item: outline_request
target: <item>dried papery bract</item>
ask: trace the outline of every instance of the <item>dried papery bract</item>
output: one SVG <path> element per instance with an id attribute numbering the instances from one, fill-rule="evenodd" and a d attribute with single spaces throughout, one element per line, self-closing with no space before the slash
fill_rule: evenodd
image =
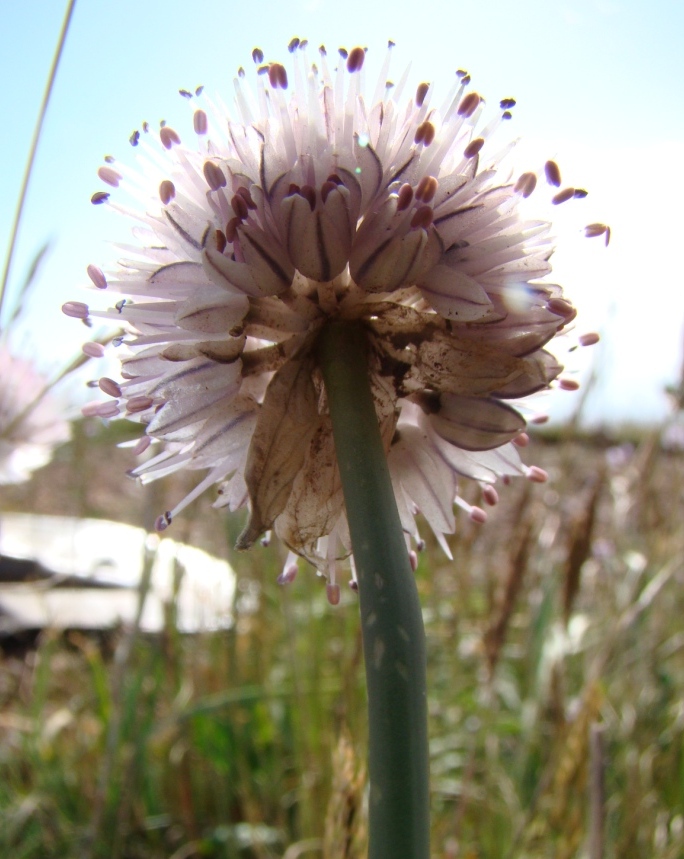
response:
<path id="1" fill-rule="evenodd" d="M 570 327 L 575 313 L 559 286 L 546 282 L 553 248 L 546 222 L 523 220 L 518 204 L 541 184 L 531 170 L 512 178 L 499 165 L 492 140 L 500 121 L 509 119 L 516 100 L 505 97 L 492 118 L 481 94 L 469 90 L 470 75 L 459 69 L 454 90 L 439 110 L 433 102 L 433 86 L 422 82 L 407 100 L 388 85 L 391 44 L 372 98 L 364 94 L 366 48 L 343 49 L 334 57 L 323 48 L 311 63 L 305 39 L 290 42 L 291 65 L 267 61 L 258 47 L 252 54 L 254 74 L 238 71 L 234 108 L 227 114 L 197 89 L 180 92 L 191 109 L 195 141 L 188 145 L 181 123 L 162 124 L 156 139 L 146 124 L 130 138 L 140 162 L 137 172 L 108 156 L 98 175 L 108 188 L 92 195 L 93 204 L 117 206 L 127 190 L 144 205 L 138 251 L 111 272 L 88 266 L 93 287 L 124 296 L 110 311 L 91 310 L 82 301 L 67 302 L 63 311 L 76 319 L 107 318 L 124 327 L 121 380 L 103 379 L 99 390 L 114 399 L 89 406 L 87 413 L 109 417 L 120 414 L 141 423 L 157 451 L 133 470 L 144 482 L 183 468 L 208 470 L 198 487 L 158 519 L 163 528 L 206 488 L 219 483 L 218 507 L 249 508 L 250 518 L 239 545 L 247 549 L 268 529 L 280 536 L 294 554 L 307 558 L 327 577 L 329 598 L 338 599 L 337 566 L 352 551 L 318 350 L 331 322 L 358 323 L 365 337 L 373 399 L 408 547 L 422 545 L 415 514 L 422 513 L 448 553 L 445 536 L 455 531 L 454 503 L 478 523 L 487 519 L 484 510 L 465 501 L 458 490 L 463 479 L 477 480 L 491 505 L 497 478 L 519 475 L 541 482 L 544 472 L 523 465 L 517 451 L 527 438 L 516 401 L 548 387 L 562 371 L 545 344 Z M 550 160 L 540 172 L 552 189 L 560 188 L 560 168 Z M 583 196 L 582 188 L 554 190 L 556 204 Z M 586 236 L 608 235 L 605 225 L 590 224 Z"/>

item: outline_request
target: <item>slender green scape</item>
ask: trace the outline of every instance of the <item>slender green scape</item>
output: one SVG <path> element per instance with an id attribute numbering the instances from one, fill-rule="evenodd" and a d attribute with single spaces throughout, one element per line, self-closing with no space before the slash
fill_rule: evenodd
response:
<path id="1" fill-rule="evenodd" d="M 333 322 L 324 330 L 317 348 L 328 400 L 359 585 L 361 619 L 368 692 L 370 797 L 369 804 L 369 859 L 429 859 L 429 767 L 427 725 L 425 636 L 420 603 L 393 491 L 370 387 L 364 330 L 360 323 Z"/>

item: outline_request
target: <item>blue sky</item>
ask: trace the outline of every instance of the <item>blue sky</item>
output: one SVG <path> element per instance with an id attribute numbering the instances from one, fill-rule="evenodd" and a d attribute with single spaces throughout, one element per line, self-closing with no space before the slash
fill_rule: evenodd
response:
<path id="1" fill-rule="evenodd" d="M 388 37 L 397 42 L 393 67 L 397 75 L 410 61 L 414 81 L 431 80 L 446 94 L 457 68 L 468 68 L 477 90 L 494 105 L 504 95 L 519 100 L 506 133 L 527 139 L 528 152 L 556 156 L 567 179 L 590 189 L 588 199 L 559 208 L 557 276 L 584 312 L 586 326 L 602 328 L 599 389 L 591 406 L 593 418 L 635 419 L 662 415 L 667 407 L 660 388 L 679 371 L 684 320 L 684 278 L 677 253 L 684 224 L 680 201 L 684 192 L 684 113 L 681 109 L 684 66 L 679 42 L 684 31 L 684 5 L 658 0 L 650 3 L 618 0 L 434 2 L 381 4 L 366 0 L 239 3 L 202 0 L 184 4 L 152 0 L 78 0 L 38 154 L 10 282 L 10 300 L 36 250 L 49 239 L 52 245 L 29 309 L 25 334 L 45 367 L 79 349 L 81 332 L 58 312 L 67 298 L 84 299 L 86 264 L 112 258 L 105 241 L 126 238 L 130 226 L 114 214 L 89 205 L 90 194 L 100 186 L 95 173 L 105 153 L 132 161 L 128 135 L 146 119 L 154 126 L 163 118 L 176 127 L 188 122 L 189 113 L 177 90 L 202 85 L 230 100 L 236 69 L 249 64 L 252 47 L 261 46 L 268 60 L 286 57 L 286 44 L 296 35 L 329 47 L 367 45 L 369 66 L 382 61 Z M 0 144 L 0 247 L 4 252 L 30 140 L 66 5 L 60 0 L 35 0 L 0 5 L 0 72 L 3 83 L 3 132 Z M 612 223 L 615 238 L 607 252 L 599 241 L 576 240 L 580 226 L 596 220 Z"/>

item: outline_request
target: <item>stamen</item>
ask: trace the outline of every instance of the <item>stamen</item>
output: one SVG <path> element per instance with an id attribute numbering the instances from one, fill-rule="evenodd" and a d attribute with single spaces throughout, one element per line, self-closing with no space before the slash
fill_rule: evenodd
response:
<path id="1" fill-rule="evenodd" d="M 248 217 L 249 212 L 247 204 L 242 196 L 235 194 L 231 200 L 231 206 L 236 216 L 242 221 Z"/>
<path id="2" fill-rule="evenodd" d="M 167 511 L 156 518 L 154 527 L 157 532 L 162 532 L 168 528 L 172 523 L 171 511 Z"/>
<path id="3" fill-rule="evenodd" d="M 195 133 L 199 135 L 205 135 L 208 130 L 208 120 L 207 115 L 204 110 L 199 109 L 194 112 L 193 119 L 193 125 Z"/>
<path id="4" fill-rule="evenodd" d="M 334 583 L 326 583 L 326 594 L 328 601 L 330 605 L 335 606 L 339 604 L 340 600 L 340 588 L 338 584 Z"/>
<path id="5" fill-rule="evenodd" d="M 480 96 L 475 92 L 471 92 L 463 98 L 458 108 L 457 114 L 465 118 L 472 116 L 482 100 Z"/>
<path id="6" fill-rule="evenodd" d="M 481 136 L 472 140 L 466 147 L 462 155 L 466 158 L 471 158 L 478 154 L 484 145 L 485 141 Z"/>
<path id="7" fill-rule="evenodd" d="M 548 473 L 542 469 L 536 466 L 530 466 L 524 468 L 525 477 L 532 482 L 539 483 L 545 483 L 548 479 Z"/>
<path id="8" fill-rule="evenodd" d="M 300 188 L 299 193 L 309 204 L 312 211 L 315 209 L 316 203 L 316 191 L 312 186 L 308 185 L 304 185 Z"/>
<path id="9" fill-rule="evenodd" d="M 153 405 L 153 399 L 148 396 L 141 395 L 129 399 L 126 404 L 127 411 L 130 413 L 135 413 L 147 410 Z"/>
<path id="10" fill-rule="evenodd" d="M 347 60 L 347 70 L 351 73 L 359 72 L 363 66 L 365 58 L 365 52 L 363 48 L 355 46 L 349 54 Z"/>
<path id="11" fill-rule="evenodd" d="M 249 210 L 256 210 L 257 207 L 249 191 L 246 187 L 242 186 L 236 189 L 236 194 L 243 198 Z"/>
<path id="12" fill-rule="evenodd" d="M 259 48 L 254 48 L 252 52 L 252 56 L 253 62 L 257 65 L 263 63 L 264 55 L 263 51 Z"/>
<path id="13" fill-rule="evenodd" d="M 551 298 L 547 304 L 547 308 L 554 314 L 564 317 L 569 317 L 575 315 L 575 309 L 571 303 L 564 299 L 560 298 Z"/>
<path id="14" fill-rule="evenodd" d="M 490 484 L 485 484 L 482 488 L 482 493 L 484 501 L 490 506 L 494 506 L 498 503 L 499 499 L 498 494 L 494 486 Z"/>
<path id="15" fill-rule="evenodd" d="M 545 174 L 547 182 L 555 187 L 559 187 L 561 183 L 561 173 L 558 164 L 552 160 L 548 160 L 545 164 Z"/>
<path id="16" fill-rule="evenodd" d="M 422 143 L 426 147 L 430 145 L 433 141 L 436 133 L 436 130 L 434 126 L 431 122 L 426 120 L 417 127 L 414 138 L 414 143 L 418 144 Z"/>
<path id="17" fill-rule="evenodd" d="M 109 402 L 90 403 L 85 405 L 81 410 L 83 417 L 100 417 L 104 419 L 116 417 L 120 414 L 120 410 L 116 401 L 107 401 Z"/>
<path id="18" fill-rule="evenodd" d="M 227 224 L 225 230 L 225 237 L 228 243 L 232 244 L 235 241 L 237 233 L 237 229 L 241 224 L 242 222 L 240 218 L 235 217 L 230 220 Z"/>
<path id="19" fill-rule="evenodd" d="M 294 552 L 290 551 L 287 556 L 285 563 L 281 572 L 277 578 L 277 583 L 283 585 L 293 582 L 297 575 L 298 569 L 298 557 Z"/>
<path id="20" fill-rule="evenodd" d="M 108 192 L 99 191 L 94 193 L 91 198 L 91 203 L 94 205 L 99 205 L 105 203 L 109 199 L 110 195 Z"/>
<path id="21" fill-rule="evenodd" d="M 173 146 L 181 143 L 180 137 L 178 135 L 173 129 L 168 126 L 165 126 L 160 129 L 160 138 L 163 146 L 169 151 Z"/>
<path id="22" fill-rule="evenodd" d="M 122 177 L 118 172 L 111 168 L 107 167 L 99 167 L 97 174 L 100 179 L 107 184 L 113 187 L 118 187 L 120 180 L 121 182 Z"/>
<path id="23" fill-rule="evenodd" d="M 503 110 L 508 110 L 516 105 L 516 99 L 509 97 L 500 100 L 500 108 Z"/>
<path id="24" fill-rule="evenodd" d="M 151 436 L 144 435 L 139 439 L 137 443 L 133 449 L 133 456 L 139 456 L 143 454 L 150 446 L 152 442 Z"/>
<path id="25" fill-rule="evenodd" d="M 575 196 L 575 189 L 570 187 L 564 189 L 553 197 L 551 201 L 553 205 L 558 205 L 571 199 Z"/>
<path id="26" fill-rule="evenodd" d="M 469 517 L 472 522 L 476 524 L 484 524 L 487 522 L 488 516 L 486 512 L 481 508 L 476 506 L 472 506 L 469 513 Z"/>
<path id="27" fill-rule="evenodd" d="M 410 224 L 412 228 L 420 228 L 427 229 L 432 224 L 433 218 L 433 211 L 430 206 L 424 205 L 417 209 L 413 216 Z"/>
<path id="28" fill-rule="evenodd" d="M 415 103 L 417 107 L 422 107 L 427 94 L 429 90 L 430 84 L 424 82 L 418 85 L 415 98 Z"/>
<path id="29" fill-rule="evenodd" d="M 593 345 L 597 344 L 600 340 L 600 335 L 594 332 L 590 332 L 582 335 L 578 339 L 580 345 L 584 347 Z"/>
<path id="30" fill-rule="evenodd" d="M 559 380 L 559 386 L 562 390 L 569 391 L 575 391 L 580 388 L 580 384 L 577 380 L 568 378 L 563 378 Z"/>
<path id="31" fill-rule="evenodd" d="M 218 191 L 221 187 L 226 187 L 227 181 L 225 175 L 219 166 L 215 162 L 208 160 L 203 164 L 203 175 L 212 192 Z"/>
<path id="32" fill-rule="evenodd" d="M 89 264 L 87 267 L 87 273 L 92 283 L 99 289 L 107 289 L 107 281 L 105 276 L 101 269 L 93 264 Z"/>
<path id="33" fill-rule="evenodd" d="M 89 309 L 87 304 L 76 301 L 69 301 L 62 305 L 62 312 L 67 316 L 73 318 L 82 319 L 84 320 L 88 318 L 89 314 Z"/>
<path id="34" fill-rule="evenodd" d="M 589 238 L 605 235 L 605 245 L 609 245 L 610 235 L 610 227 L 601 223 L 592 223 L 584 228 L 585 236 Z"/>
<path id="35" fill-rule="evenodd" d="M 287 73 L 285 68 L 282 64 L 276 63 L 271 63 L 268 68 L 268 73 L 269 81 L 273 89 L 286 89 L 288 85 Z"/>
<path id="36" fill-rule="evenodd" d="M 82 345 L 82 350 L 85 355 L 91 358 L 97 359 L 102 358 L 105 354 L 105 350 L 101 343 L 95 342 L 87 342 Z"/>
<path id="37" fill-rule="evenodd" d="M 412 203 L 414 194 L 412 186 L 408 184 L 403 184 L 399 191 L 397 205 L 397 211 L 405 211 Z"/>
<path id="38" fill-rule="evenodd" d="M 175 197 L 176 192 L 174 183 L 170 180 L 164 180 L 160 183 L 159 190 L 159 195 L 163 205 L 168 205 Z"/>
<path id="39" fill-rule="evenodd" d="M 328 195 L 334 190 L 338 189 L 338 184 L 328 180 L 322 184 L 321 189 L 321 197 L 324 204 L 327 199 Z"/>
<path id="40" fill-rule="evenodd" d="M 514 186 L 514 190 L 517 192 L 522 192 L 522 196 L 525 198 L 529 197 L 536 187 L 537 182 L 537 178 L 535 174 L 531 172 L 527 172 L 520 175 Z"/>
<path id="41" fill-rule="evenodd" d="M 107 377 L 102 377 L 97 384 L 103 393 L 115 398 L 121 397 L 122 393 L 121 388 L 117 382 Z"/>
<path id="42" fill-rule="evenodd" d="M 438 184 L 437 179 L 431 176 L 425 176 L 420 180 L 415 193 L 416 200 L 426 203 L 431 202 L 435 195 L 438 188 Z M 411 187 L 404 185 L 401 190 L 399 199 L 401 203 L 401 192 L 405 186 L 409 188 Z"/>

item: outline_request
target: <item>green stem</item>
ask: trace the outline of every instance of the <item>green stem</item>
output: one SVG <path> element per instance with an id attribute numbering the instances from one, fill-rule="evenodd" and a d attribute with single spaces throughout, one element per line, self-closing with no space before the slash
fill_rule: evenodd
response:
<path id="1" fill-rule="evenodd" d="M 30 148 L 28 160 L 26 165 L 12 226 L 7 255 L 0 284 L 0 311 L 4 299 L 17 239 L 18 232 L 22 216 L 30 178 L 43 125 L 52 92 L 76 0 L 69 0 L 62 26 L 57 47 L 49 74 Z"/>
<path id="2" fill-rule="evenodd" d="M 429 767 L 427 725 L 425 636 L 421 608 L 393 491 L 370 386 L 366 337 L 361 323 L 331 322 L 321 335 L 318 352 L 328 400 L 357 573 L 368 692 L 370 796 L 369 805 L 369 859 L 429 859 Z"/>

